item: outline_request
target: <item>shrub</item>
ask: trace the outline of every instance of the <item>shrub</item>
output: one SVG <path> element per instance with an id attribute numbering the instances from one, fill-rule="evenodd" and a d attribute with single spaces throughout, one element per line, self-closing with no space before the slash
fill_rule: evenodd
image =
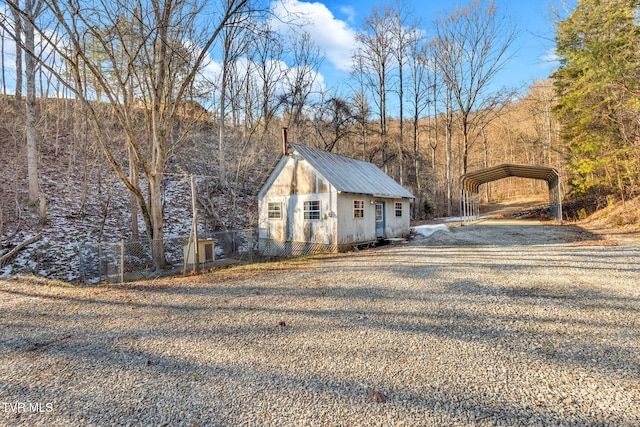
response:
<path id="1" fill-rule="evenodd" d="M 579 220 L 583 220 L 586 219 L 587 216 L 587 212 L 585 208 L 581 208 L 578 212 L 578 216 Z"/>
<path id="2" fill-rule="evenodd" d="M 426 215 L 433 215 L 433 208 L 429 202 L 429 201 L 425 199 L 423 203 L 423 209 Z"/>

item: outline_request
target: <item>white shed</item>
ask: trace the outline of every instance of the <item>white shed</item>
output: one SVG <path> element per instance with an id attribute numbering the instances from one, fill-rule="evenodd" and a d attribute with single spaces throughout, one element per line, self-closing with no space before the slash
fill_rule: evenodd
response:
<path id="1" fill-rule="evenodd" d="M 375 165 L 370 163 L 288 142 L 284 153 L 271 172 L 258 194 L 260 252 L 264 254 L 273 255 L 301 254 L 319 251 L 336 251 L 382 239 L 407 235 L 410 229 L 410 204 L 414 196 Z"/>

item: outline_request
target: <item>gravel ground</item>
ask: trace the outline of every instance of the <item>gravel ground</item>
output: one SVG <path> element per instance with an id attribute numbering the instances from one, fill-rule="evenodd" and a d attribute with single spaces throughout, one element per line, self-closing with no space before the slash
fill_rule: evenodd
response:
<path id="1" fill-rule="evenodd" d="M 526 226 L 505 221 L 459 226 L 401 245 L 298 262 L 277 263 L 222 271 L 201 277 L 161 280 L 134 284 L 75 288 L 36 278 L 14 278 L 0 282 L 0 425 L 69 426 L 143 425 L 156 426 L 262 425 L 269 426 L 375 426 L 517 425 L 638 426 L 640 417 L 640 244 L 615 244 L 571 226 Z"/>

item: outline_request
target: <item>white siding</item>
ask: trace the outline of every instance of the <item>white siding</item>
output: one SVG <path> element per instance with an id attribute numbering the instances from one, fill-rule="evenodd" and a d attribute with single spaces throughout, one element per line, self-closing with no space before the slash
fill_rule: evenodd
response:
<path id="1" fill-rule="evenodd" d="M 376 201 L 385 203 L 385 237 L 396 237 L 408 234 L 410 229 L 410 201 L 406 199 L 386 199 L 376 198 L 372 196 L 346 193 L 340 193 L 338 196 L 338 244 L 342 245 L 346 244 L 366 242 L 376 240 L 375 205 Z M 364 200 L 364 218 L 360 219 L 354 219 L 353 214 L 353 200 Z M 403 208 L 401 217 L 395 217 L 395 202 L 401 203 Z"/>
<path id="2" fill-rule="evenodd" d="M 269 188 L 261 192 L 259 202 L 259 227 L 261 231 L 260 237 L 280 241 L 321 243 L 336 245 L 336 229 L 335 196 L 329 183 L 322 177 L 304 160 L 290 158 L 277 172 L 279 176 L 269 180 Z M 304 219 L 304 201 L 320 201 L 320 220 Z M 268 219 L 268 206 L 269 202 L 282 202 L 282 219 Z"/>
<path id="3" fill-rule="evenodd" d="M 372 196 L 347 193 L 339 193 L 338 198 L 338 244 L 342 245 L 363 242 L 376 241 L 375 218 L 375 206 L 371 203 L 375 200 Z M 354 219 L 354 200 L 364 200 L 364 218 Z"/>
<path id="4" fill-rule="evenodd" d="M 410 201 L 405 199 L 387 199 L 385 209 L 386 207 L 386 237 L 396 237 L 408 234 L 410 230 Z M 395 217 L 395 203 L 397 202 L 402 204 L 402 217 Z"/>

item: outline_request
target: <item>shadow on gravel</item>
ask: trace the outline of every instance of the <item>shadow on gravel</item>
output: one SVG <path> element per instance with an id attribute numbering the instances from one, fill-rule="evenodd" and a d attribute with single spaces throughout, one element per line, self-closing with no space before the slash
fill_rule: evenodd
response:
<path id="1" fill-rule="evenodd" d="M 83 306 L 83 314 L 70 310 L 68 317 L 75 322 L 119 322 L 123 313 L 154 317 L 190 320 L 194 317 L 211 317 L 211 327 L 165 329 L 160 323 L 157 330 L 131 330 L 114 335 L 163 338 L 168 339 L 197 335 L 208 340 L 224 340 L 243 334 L 266 336 L 283 331 L 276 320 L 266 324 L 229 328 L 215 324 L 216 317 L 262 315 L 275 319 L 305 318 L 325 322 L 336 327 L 357 330 L 384 330 L 499 345 L 514 351 L 557 363 L 571 363 L 577 366 L 618 370 L 635 376 L 640 374 L 640 362 L 636 352 L 602 343 L 594 344 L 587 340 L 600 329 L 613 329 L 626 336 L 636 336 L 635 326 L 622 324 L 619 319 L 640 319 L 640 298 L 615 295 L 603 290 L 587 289 L 571 285 L 561 287 L 549 286 L 535 280 L 516 286 L 483 283 L 477 280 L 442 282 L 438 280 L 439 275 L 453 265 L 433 263 L 427 267 L 394 266 L 389 273 L 417 283 L 427 278 L 435 281 L 413 289 L 392 289 L 373 279 L 357 284 L 342 285 L 319 280 L 311 285 L 265 287 L 259 282 L 251 286 L 218 287 L 214 284 L 194 287 L 178 286 L 171 288 L 136 287 L 102 290 L 94 297 L 78 296 L 71 290 L 65 295 L 51 295 L 38 289 L 26 290 L 0 289 L 0 293 L 42 302 L 42 310 L 31 313 L 8 309 L 3 314 L 4 319 L 20 320 L 22 326 L 37 333 L 23 340 L 13 340 L 8 335 L 0 340 L 0 352 L 11 351 L 68 352 L 67 356 L 78 356 L 73 344 L 93 335 L 92 358 L 109 353 L 94 347 L 103 339 L 82 330 L 72 330 L 67 333 L 51 332 L 37 329 L 37 318 L 46 316 L 46 303 L 59 302 L 71 307 Z M 319 308 L 302 310 L 286 301 L 299 301 L 317 299 Z M 176 296 L 180 302 L 172 303 L 154 301 L 158 292 Z M 342 267 L 341 274 L 358 278 L 362 270 Z M 117 315 L 99 315 L 106 305 L 121 310 Z M 554 324 L 554 334 L 539 334 L 534 329 Z M 589 336 L 567 336 L 572 329 L 591 330 Z M 60 326 L 56 331 L 65 330 L 65 316 L 55 320 Z M 416 307 L 412 311 L 392 309 L 396 302 L 403 307 Z M 466 307 L 465 311 L 453 310 L 448 306 Z M 335 308 L 344 306 L 343 301 L 348 301 L 351 308 Z M 589 318 L 595 312 L 599 321 Z M 301 323 L 292 322 L 296 329 Z M 607 363 L 600 365 L 603 356 Z"/>
<path id="2" fill-rule="evenodd" d="M 18 279 L 0 284 L 0 358 L 8 368 L 0 370 L 0 396 L 3 401 L 57 402 L 55 413 L 42 415 L 24 414 L 20 422 L 38 421 L 42 425 L 102 425 L 106 424 L 177 425 L 236 425 L 252 420 L 257 424 L 301 424 L 348 425 L 357 414 L 362 424 L 389 425 L 395 420 L 410 425 L 607 425 L 633 425 L 640 373 L 639 337 L 640 297 L 630 281 L 639 274 L 640 247 L 599 246 L 597 239 L 569 226 L 475 225 L 454 228 L 404 247 L 393 247 L 330 258 L 301 270 L 272 268 L 260 274 L 235 272 L 232 279 L 224 279 L 224 272 L 196 278 L 90 288 L 65 288 L 30 284 Z M 372 403 L 366 395 L 372 387 L 389 397 L 383 404 Z M 311 421 L 299 418 L 307 410 Z M 343 415 L 333 408 L 346 408 Z"/>
<path id="3" fill-rule="evenodd" d="M 611 248 L 605 251 L 603 247 L 586 246 L 550 249 L 546 248 L 537 248 L 518 252 L 513 249 L 482 247 L 441 246 L 437 247 L 408 248 L 397 254 L 396 265 L 400 263 L 403 267 L 400 274 L 413 268 L 419 269 L 415 272 L 419 275 L 420 263 L 415 262 L 416 257 L 431 257 L 429 264 L 430 268 L 466 270 L 472 275 L 475 268 L 485 268 L 505 272 L 513 272 L 531 269 L 534 263 L 539 269 L 554 268 L 559 274 L 585 272 L 640 273 L 640 263 L 634 260 L 640 259 L 640 245 L 636 248 L 615 249 Z M 354 268 L 358 268 L 358 261 L 354 261 Z M 366 260 L 361 267 L 366 270 Z M 458 262 L 459 258 L 463 258 L 463 262 Z M 627 262 L 621 262 L 625 257 Z"/>
<path id="4" fill-rule="evenodd" d="M 357 285 L 318 281 L 304 287 L 280 286 L 267 290 L 259 278 L 254 286 L 217 287 L 214 283 L 202 285 L 199 293 L 191 298 L 192 288 L 179 286 L 173 290 L 180 303 L 154 302 L 153 291 L 145 297 L 141 288 L 100 293 L 95 299 L 75 296 L 76 289 L 56 299 L 68 306 L 67 314 L 51 318 L 45 314 L 48 297 L 42 289 L 14 291 L 10 294 L 43 303 L 41 311 L 25 312 L 11 309 L 3 314 L 1 326 L 12 318 L 14 328 L 21 330 L 21 339 L 4 336 L 0 341 L 2 358 L 20 358 L 21 370 L 0 372 L 3 396 L 15 400 L 49 401 L 52 393 L 69 406 L 55 409 L 68 414 L 71 424 L 78 413 L 91 425 L 109 412 L 110 421 L 159 424 L 168 419 L 175 425 L 189 425 L 167 415 L 168 406 L 192 415 L 190 419 L 207 426 L 213 418 L 234 424 L 268 407 L 274 393 L 294 405 L 307 404 L 318 422 L 326 416 L 318 402 L 349 407 L 373 420 L 381 408 L 384 414 L 396 413 L 415 422 L 429 418 L 433 425 L 465 422 L 518 424 L 525 420 L 535 420 L 538 425 L 566 424 L 568 417 L 558 407 L 572 407 L 580 425 L 597 425 L 611 421 L 600 412 L 592 413 L 547 397 L 526 403 L 509 399 L 509 372 L 501 375 L 498 366 L 515 357 L 524 371 L 540 365 L 567 366 L 569 371 L 597 373 L 618 378 L 637 378 L 640 373 L 638 355 L 632 347 L 596 339 L 613 330 L 620 336 L 637 336 L 632 323 L 622 324 L 619 319 L 638 318 L 638 298 L 625 299 L 600 291 L 568 286 L 562 289 L 527 286 L 497 286 L 470 279 L 421 286 L 419 281 L 410 288 L 389 288 L 373 278 Z M 448 350 L 452 357 L 462 357 L 469 347 L 483 353 L 488 364 L 495 364 L 496 377 L 485 387 L 476 385 L 478 378 L 467 371 L 458 374 L 468 376 L 456 385 L 433 378 L 428 382 L 407 383 L 386 378 L 353 379 L 349 366 L 358 359 L 402 373 L 402 358 L 431 358 L 431 345 L 439 340 L 459 346 Z M 322 341 L 330 342 L 334 330 L 350 330 L 357 345 L 345 342 L 343 347 L 321 346 Z M 304 370 L 305 359 L 319 358 L 338 365 L 339 369 Z M 375 407 L 365 396 L 370 386 L 389 396 L 383 407 Z M 590 321 L 582 316 L 589 311 L 607 312 L 609 320 Z M 296 301 L 314 299 L 318 308 L 299 307 Z M 113 305 L 122 311 L 100 314 L 103 305 Z M 73 308 L 83 303 L 81 328 Z M 216 357 L 216 348 L 224 348 L 228 357 Z M 420 351 L 411 347 L 422 342 L 431 344 Z M 47 331 L 37 327 L 44 318 L 49 322 Z M 152 327 L 137 324 L 155 317 Z M 275 419 L 291 419 L 285 412 Z M 408 271 L 404 279 L 417 278 Z M 197 396 L 195 407 L 188 396 Z M 449 363 L 465 363 L 454 358 Z M 281 318 L 287 326 L 277 325 Z"/>

